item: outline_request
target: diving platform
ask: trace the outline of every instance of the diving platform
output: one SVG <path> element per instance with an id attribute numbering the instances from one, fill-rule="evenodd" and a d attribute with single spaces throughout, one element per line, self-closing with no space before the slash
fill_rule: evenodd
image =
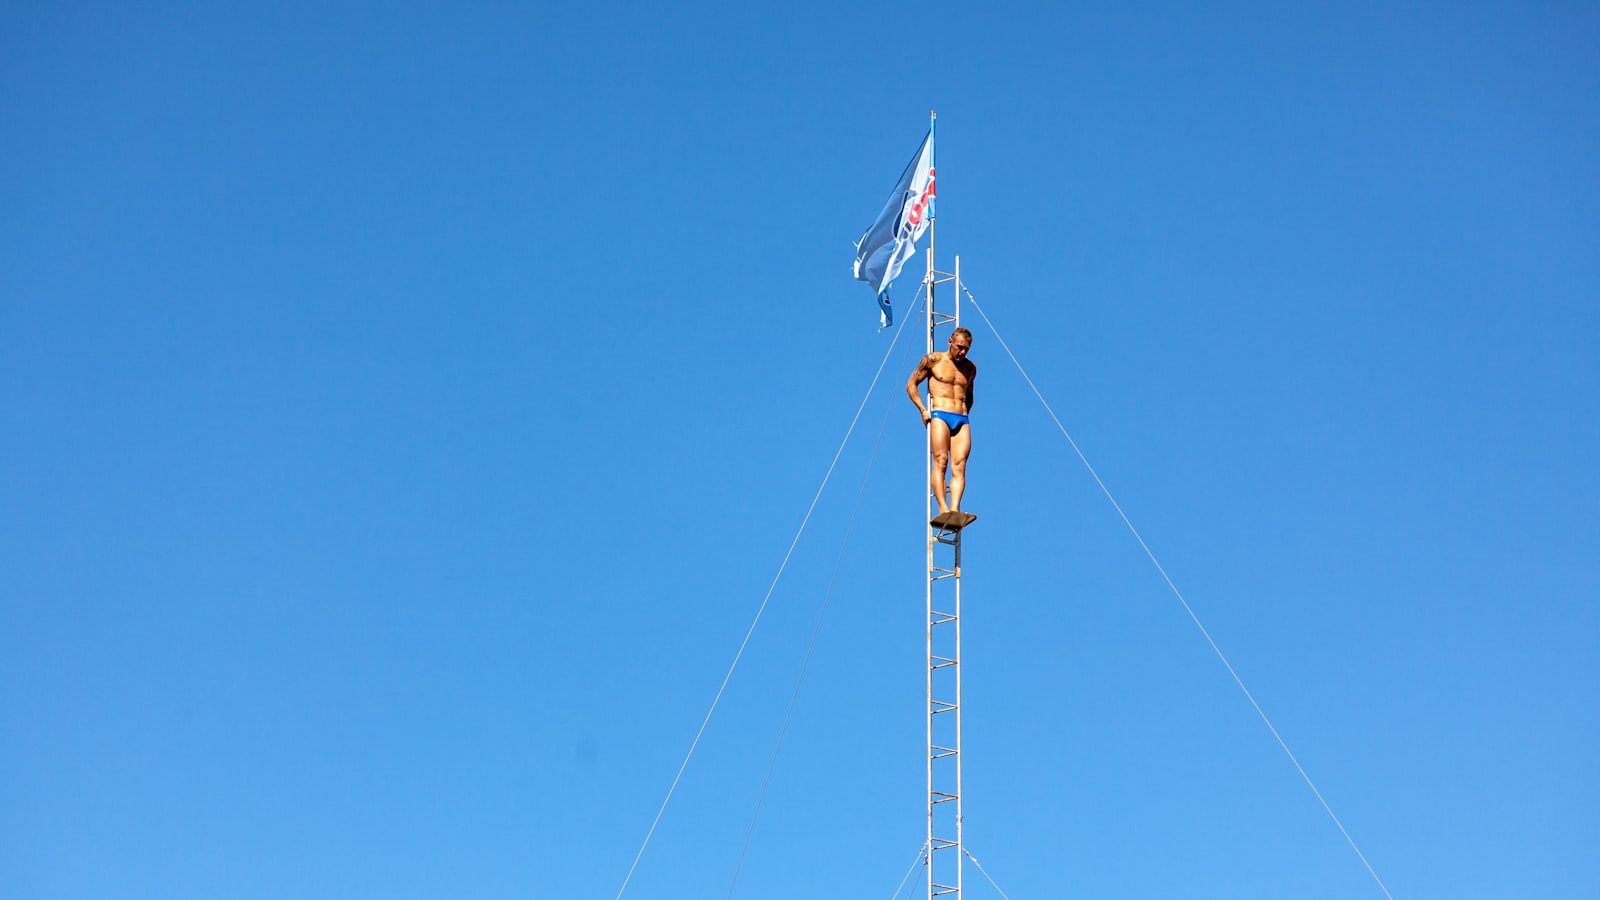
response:
<path id="1" fill-rule="evenodd" d="M 929 524 L 944 531 L 951 532 L 959 531 L 977 520 L 977 515 L 959 511 L 951 511 L 936 515 L 930 520 Z"/>

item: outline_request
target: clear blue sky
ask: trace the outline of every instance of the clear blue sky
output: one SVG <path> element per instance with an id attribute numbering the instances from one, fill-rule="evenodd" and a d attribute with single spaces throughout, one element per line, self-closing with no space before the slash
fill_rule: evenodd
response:
<path id="1" fill-rule="evenodd" d="M 884 349 L 869 289 L 850 280 L 851 248 L 939 109 L 939 248 L 960 254 L 972 287 L 1398 898 L 1593 898 L 1600 888 L 1600 113 L 1600 15 L 1592 4 L 1370 4 L 1310 13 L 1281 4 L 1073 10 L 1058 5 L 594 4 L 6 4 L 0 28 L 0 895 L 22 898 L 611 898 Z M 1379 898 L 1380 894 L 983 327 L 972 321 L 979 367 L 967 566 L 967 844 L 1013 898 Z M 722 898 L 878 425 L 893 414 L 736 897 L 888 897 L 922 841 L 920 426 L 896 390 L 913 357 L 898 351 L 626 896 Z"/>

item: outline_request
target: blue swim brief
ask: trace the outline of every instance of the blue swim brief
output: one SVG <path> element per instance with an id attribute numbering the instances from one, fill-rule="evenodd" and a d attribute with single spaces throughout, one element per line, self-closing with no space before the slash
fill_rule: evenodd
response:
<path id="1" fill-rule="evenodd" d="M 931 416 L 944 422 L 948 427 L 952 436 L 956 434 L 969 423 L 969 416 L 942 410 L 931 410 Z"/>

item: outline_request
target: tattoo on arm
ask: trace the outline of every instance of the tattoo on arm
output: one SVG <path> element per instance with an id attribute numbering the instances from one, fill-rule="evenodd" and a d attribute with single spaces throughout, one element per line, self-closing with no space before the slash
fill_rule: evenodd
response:
<path id="1" fill-rule="evenodd" d="M 928 415 L 921 396 L 920 385 L 930 377 L 932 363 L 934 358 L 931 354 L 923 357 L 908 379 L 906 386 L 906 393 L 911 400 L 922 412 L 924 424 L 928 421 Z"/>

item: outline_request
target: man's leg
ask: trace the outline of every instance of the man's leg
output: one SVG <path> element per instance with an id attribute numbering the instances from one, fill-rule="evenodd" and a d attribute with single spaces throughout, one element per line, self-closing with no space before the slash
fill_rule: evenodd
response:
<path id="1" fill-rule="evenodd" d="M 930 486 L 941 513 L 950 511 L 951 507 L 946 499 L 945 480 L 952 441 L 948 424 L 935 416 L 929 425 L 929 433 L 930 445 L 933 456 L 933 465 L 930 480 Z"/>
<path id="2" fill-rule="evenodd" d="M 966 463 L 971 451 L 972 429 L 970 423 L 949 439 L 952 469 L 950 484 L 950 500 L 951 508 L 957 510 L 961 509 L 961 500 L 964 492 Z"/>

